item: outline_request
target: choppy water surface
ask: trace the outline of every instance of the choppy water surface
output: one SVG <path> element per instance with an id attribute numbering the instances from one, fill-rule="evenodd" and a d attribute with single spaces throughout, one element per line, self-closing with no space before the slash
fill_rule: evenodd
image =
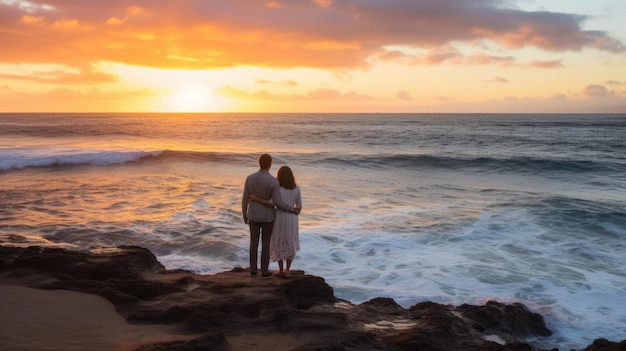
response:
<path id="1" fill-rule="evenodd" d="M 14 245 L 50 245 L 81 249 L 95 246 L 140 245 L 151 249 L 168 268 L 184 268 L 207 274 L 247 265 L 248 232 L 239 212 L 244 178 L 257 169 L 256 156 L 266 151 L 274 156 L 273 172 L 283 165 L 291 166 L 303 191 L 304 210 L 301 216 L 301 248 L 293 267 L 326 278 L 338 297 L 357 303 L 379 296 L 391 297 L 406 307 L 424 300 L 453 304 L 482 303 L 487 299 L 522 302 L 545 317 L 555 336 L 535 341 L 539 345 L 563 348 L 582 348 L 600 336 L 615 341 L 626 339 L 626 247 L 626 115 L 563 115 L 239 114 L 181 115 L 101 114 L 5 114 L 0 119 L 0 243 Z"/>

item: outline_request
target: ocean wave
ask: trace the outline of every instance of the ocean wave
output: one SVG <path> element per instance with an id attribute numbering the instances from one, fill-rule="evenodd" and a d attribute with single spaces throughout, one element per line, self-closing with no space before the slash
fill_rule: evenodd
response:
<path id="1" fill-rule="evenodd" d="M 258 155 L 256 154 L 239 153 L 229 152 L 207 152 L 197 151 L 175 150 L 165 150 L 155 159 L 169 161 L 169 160 L 184 161 L 210 162 L 217 163 L 233 163 L 256 164 Z"/>
<path id="2" fill-rule="evenodd" d="M 177 150 L 131 151 L 105 151 L 55 150 L 31 150 L 27 152 L 17 152 L 7 155 L 0 155 L 0 170 L 4 172 L 26 168 L 76 166 L 82 165 L 101 166 L 117 165 L 132 162 L 175 162 L 180 161 L 200 163 L 204 162 L 225 163 L 245 162 L 245 164 L 255 163 L 258 155 L 216 152 L 205 152 Z"/>
<path id="3" fill-rule="evenodd" d="M 626 172 L 626 164 L 611 162 L 605 162 L 586 160 L 548 159 L 544 158 L 522 157 L 499 158 L 487 157 L 466 158 L 426 155 L 320 155 L 316 159 L 312 159 L 311 162 L 318 165 L 326 164 L 341 167 L 359 167 L 369 169 L 420 169 L 424 170 L 431 169 L 439 169 L 464 170 L 480 172 L 501 173 L 513 173 L 535 174 L 545 172 L 578 173 L 595 172 Z"/>
<path id="4" fill-rule="evenodd" d="M 422 170 L 434 169 L 439 170 L 445 169 L 477 172 L 537 174 L 545 172 L 552 173 L 563 173 L 626 172 L 626 163 L 595 160 L 565 159 L 515 156 L 507 158 L 481 157 L 468 158 L 437 155 L 415 154 L 368 154 L 316 152 L 312 153 L 273 153 L 275 165 L 286 163 L 296 167 L 300 165 L 315 165 L 320 167 L 359 168 L 374 170 L 386 170 L 393 171 L 397 169 Z M 251 165 L 256 164 L 258 155 L 247 153 L 182 151 L 166 150 L 153 159 L 163 161 L 181 161 L 221 163 Z"/>
<path id="5" fill-rule="evenodd" d="M 19 153 L 7 156 L 0 156 L 0 170 L 5 172 L 13 170 L 35 167 L 77 166 L 78 165 L 95 165 L 102 166 L 125 163 L 139 160 L 148 156 L 156 157 L 160 155 L 163 151 L 82 151 L 56 152 L 47 150 L 44 155 L 44 151 L 39 152 Z"/>
<path id="6" fill-rule="evenodd" d="M 575 174 L 601 172 L 612 173 L 617 172 L 621 173 L 626 172 L 626 163 L 615 160 L 590 160 L 547 158 L 516 156 L 507 158 L 481 157 L 470 158 L 421 154 L 366 154 L 344 153 L 277 153 L 273 154 L 276 164 L 288 163 L 294 167 L 301 165 L 315 165 L 319 167 L 346 168 L 393 171 L 398 169 L 421 170 L 448 170 L 484 173 L 517 173 L 524 174 L 559 173 Z M 252 165 L 257 163 L 257 153 L 213 152 L 180 150 L 129 151 L 60 151 L 41 150 L 37 152 L 0 155 L 0 171 L 8 171 L 34 167 L 51 167 L 84 165 L 103 166 L 122 164 L 130 162 L 180 162 Z"/>

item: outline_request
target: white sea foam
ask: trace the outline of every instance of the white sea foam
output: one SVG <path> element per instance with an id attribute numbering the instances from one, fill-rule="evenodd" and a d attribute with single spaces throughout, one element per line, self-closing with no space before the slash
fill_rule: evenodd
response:
<path id="1" fill-rule="evenodd" d="M 170 254 L 157 257 L 160 262 L 169 268 L 175 267 L 178 269 L 190 270 L 199 274 L 214 274 L 224 270 L 223 260 L 213 260 L 209 259 L 205 256 L 198 255 L 194 256 L 187 254 L 172 253 L 174 254 Z"/>
<path id="2" fill-rule="evenodd" d="M 525 211 L 514 210 L 488 214 L 461 233 L 452 237 L 436 233 L 406 234 L 379 233 L 355 234 L 343 232 L 334 234 L 301 233 L 301 245 L 304 249 L 294 264 L 308 272 L 324 276 L 340 297 L 358 303 L 380 296 L 392 298 L 405 307 L 425 300 L 459 305 L 465 303 L 481 304 L 490 298 L 504 302 L 521 302 L 545 317 L 549 327 L 556 332 L 554 337 L 535 341 L 550 346 L 558 339 L 560 348 L 576 348 L 590 344 L 599 334 L 616 338 L 624 334 L 624 326 L 610 322 L 622 319 L 626 312 L 623 302 L 626 297 L 624 286 L 624 276 L 607 273 L 599 267 L 587 266 L 572 267 L 566 260 L 563 244 L 549 245 L 543 241 L 543 231 L 528 221 L 529 216 Z M 625 258 L 596 252 L 592 253 L 598 261 L 607 260 L 623 264 Z M 358 223 L 343 223 L 343 227 L 358 227 Z"/>

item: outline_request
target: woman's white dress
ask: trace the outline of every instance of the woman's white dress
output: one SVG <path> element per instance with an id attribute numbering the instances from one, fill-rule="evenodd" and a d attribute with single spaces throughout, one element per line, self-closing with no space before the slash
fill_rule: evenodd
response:
<path id="1" fill-rule="evenodd" d="M 299 227 L 298 216 L 293 213 L 284 212 L 277 208 L 271 239 L 270 252 L 270 260 L 274 261 L 291 259 L 295 258 L 296 252 L 300 250 L 299 243 Z M 301 209 L 302 205 L 300 187 L 296 185 L 295 189 L 286 189 L 280 186 L 280 191 L 283 201 Z"/>

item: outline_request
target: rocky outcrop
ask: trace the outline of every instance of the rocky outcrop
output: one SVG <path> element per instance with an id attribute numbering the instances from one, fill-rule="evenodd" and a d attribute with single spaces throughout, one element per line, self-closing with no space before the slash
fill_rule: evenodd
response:
<path id="1" fill-rule="evenodd" d="M 39 247 L 17 248 L 0 246 L 0 278 L 5 282 L 43 289 L 65 289 L 101 295 L 113 303 L 120 314 L 132 323 L 177 325 L 181 332 L 200 336 L 188 340 L 140 346 L 137 351 L 210 350 L 230 350 L 228 336 L 247 334 L 294 335 L 298 342 L 291 349 L 298 350 L 535 350 L 523 340 L 529 337 L 551 335 L 541 316 L 530 311 L 522 304 L 506 304 L 490 301 L 483 306 L 453 306 L 424 302 L 405 309 L 389 298 L 378 298 L 356 305 L 336 298 L 324 279 L 297 271 L 288 279 L 277 277 L 266 279 L 250 276 L 249 271 L 239 268 L 213 275 L 199 275 L 183 270 L 167 271 L 148 250 L 138 247 L 107 248 L 81 252 Z M 615 343 L 599 339 L 586 350 L 624 350 L 625 342 Z"/>

